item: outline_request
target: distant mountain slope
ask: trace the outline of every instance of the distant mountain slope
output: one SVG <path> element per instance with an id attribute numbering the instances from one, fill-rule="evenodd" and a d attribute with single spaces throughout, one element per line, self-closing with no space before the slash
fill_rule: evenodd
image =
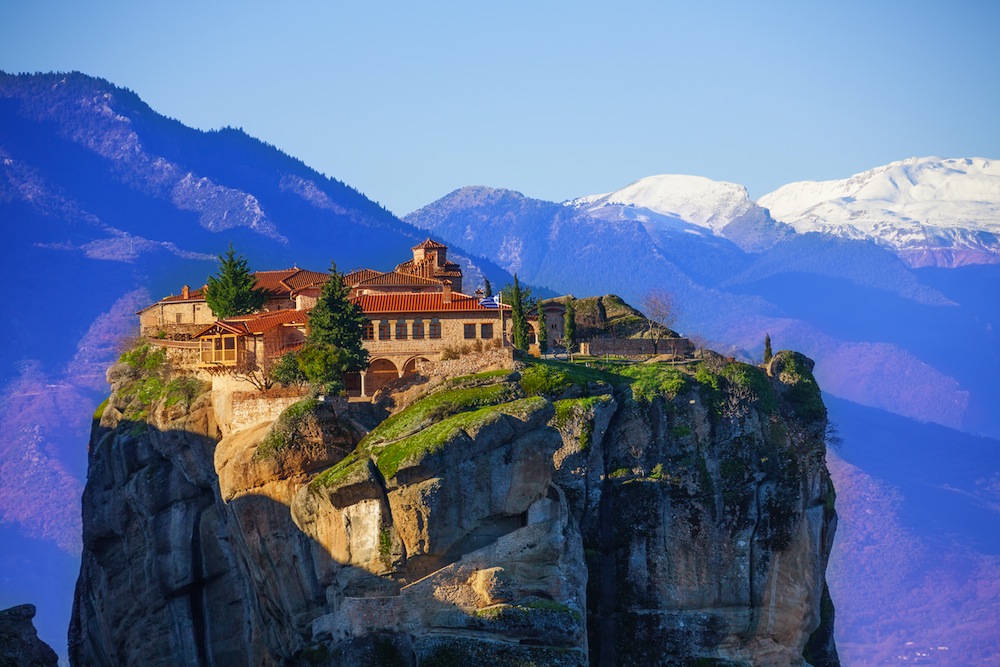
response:
<path id="1" fill-rule="evenodd" d="M 969 264 L 1000 263 L 1000 162 L 981 158 L 947 159 L 930 157 L 907 159 L 857 174 L 846 179 L 821 182 L 806 181 L 786 185 L 758 200 L 774 217 L 801 232 L 818 231 L 850 238 L 873 239 L 893 249 L 912 266 L 957 266 Z"/>
<path id="2" fill-rule="evenodd" d="M 566 202 L 567 206 L 583 210 L 594 216 L 609 219 L 614 216 L 627 217 L 641 220 L 653 236 L 664 230 L 679 229 L 691 233 L 698 233 L 689 226 L 705 228 L 714 234 L 730 240 L 747 251 L 761 251 L 793 233 L 791 229 L 771 219 L 767 211 L 751 201 L 745 187 L 736 184 L 711 180 L 703 177 L 679 175 L 659 175 L 644 178 L 610 194 L 586 196 Z"/>

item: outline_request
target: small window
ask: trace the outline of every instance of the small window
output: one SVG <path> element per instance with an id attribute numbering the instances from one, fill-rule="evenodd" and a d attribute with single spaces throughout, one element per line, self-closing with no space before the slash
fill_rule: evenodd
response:
<path id="1" fill-rule="evenodd" d="M 493 339 L 493 323 L 482 323 L 481 326 L 481 339 Z"/>
<path id="2" fill-rule="evenodd" d="M 475 339 L 476 335 L 476 324 L 464 324 L 464 339 Z"/>
<path id="3" fill-rule="evenodd" d="M 382 320 L 379 324 L 379 340 L 387 340 L 391 338 L 390 332 L 391 334 L 390 322 L 387 320 Z"/>
<path id="4" fill-rule="evenodd" d="M 374 323 L 370 320 L 366 320 L 363 327 L 362 338 L 364 340 L 372 340 L 375 338 L 374 331 Z"/>
<path id="5" fill-rule="evenodd" d="M 429 338 L 434 339 L 441 339 L 441 324 L 439 318 L 432 318 L 430 322 L 429 329 Z"/>
<path id="6" fill-rule="evenodd" d="M 396 322 L 395 333 L 395 339 L 407 339 L 407 324 L 405 320 L 399 320 Z"/>
<path id="7" fill-rule="evenodd" d="M 424 339 L 424 325 L 422 319 L 415 319 L 412 325 L 412 339 Z"/>
<path id="8" fill-rule="evenodd" d="M 182 314 L 180 313 L 176 313 L 175 316 L 175 323 L 179 324 L 182 323 Z"/>

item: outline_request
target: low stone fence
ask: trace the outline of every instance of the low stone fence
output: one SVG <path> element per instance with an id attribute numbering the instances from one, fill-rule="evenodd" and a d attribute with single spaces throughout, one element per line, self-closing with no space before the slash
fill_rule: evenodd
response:
<path id="1" fill-rule="evenodd" d="M 652 339 L 629 339 L 606 337 L 593 339 L 580 345 L 580 353 L 595 356 L 607 355 L 627 357 L 646 356 L 657 354 L 670 354 L 678 356 L 690 356 L 694 351 L 694 347 L 690 340 L 683 338 L 665 338 L 657 342 L 655 353 Z"/>

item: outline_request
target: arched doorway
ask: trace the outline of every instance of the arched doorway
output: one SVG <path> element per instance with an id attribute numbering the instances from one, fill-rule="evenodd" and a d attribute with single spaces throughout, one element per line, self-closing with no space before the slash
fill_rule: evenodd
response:
<path id="1" fill-rule="evenodd" d="M 364 383 L 364 395 L 371 396 L 389 382 L 398 378 L 399 373 L 395 365 L 391 360 L 384 359 L 377 359 L 371 362 L 368 369 L 365 374 Z"/>
<path id="2" fill-rule="evenodd" d="M 362 396 L 362 382 L 361 373 L 357 372 L 348 372 L 344 374 L 343 380 L 347 394 L 350 396 Z"/>
<path id="3" fill-rule="evenodd" d="M 403 375 L 414 374 L 417 372 L 417 365 L 419 364 L 426 363 L 428 360 L 422 357 L 414 357 L 406 362 L 403 367 Z"/>

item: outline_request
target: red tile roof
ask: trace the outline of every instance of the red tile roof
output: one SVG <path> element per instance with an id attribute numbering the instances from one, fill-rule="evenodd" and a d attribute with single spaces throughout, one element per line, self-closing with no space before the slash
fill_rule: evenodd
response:
<path id="1" fill-rule="evenodd" d="M 421 249 L 447 249 L 447 246 L 429 238 L 423 242 L 412 248 L 412 250 Z"/>
<path id="2" fill-rule="evenodd" d="M 281 296 L 309 286 L 321 284 L 329 279 L 329 274 L 317 272 L 296 268 L 282 270 L 270 271 L 259 271 L 254 273 L 257 280 L 257 287 L 265 290 L 276 296 Z"/>
<path id="3" fill-rule="evenodd" d="M 259 335 L 283 325 L 304 324 L 308 321 L 308 312 L 291 309 L 280 310 L 263 312 L 250 315 L 219 320 L 198 333 L 193 337 L 199 337 L 216 327 L 235 334 L 244 335 Z"/>
<path id="4" fill-rule="evenodd" d="M 357 283 L 356 287 L 381 286 L 442 286 L 442 281 L 410 274 L 393 271 L 378 275 Z"/>
<path id="5" fill-rule="evenodd" d="M 371 269 L 358 269 L 345 274 L 343 277 L 344 284 L 352 287 L 362 282 L 366 281 L 383 274 L 384 272 Z"/>
<path id="6" fill-rule="evenodd" d="M 455 311 L 485 313 L 498 313 L 497 309 L 482 307 L 478 298 L 458 293 L 452 293 L 450 303 L 444 303 L 443 293 L 435 293 L 395 293 L 367 294 L 355 298 L 354 302 L 360 305 L 364 313 L 406 313 L 451 312 Z M 504 305 L 505 310 L 510 306 Z"/>

